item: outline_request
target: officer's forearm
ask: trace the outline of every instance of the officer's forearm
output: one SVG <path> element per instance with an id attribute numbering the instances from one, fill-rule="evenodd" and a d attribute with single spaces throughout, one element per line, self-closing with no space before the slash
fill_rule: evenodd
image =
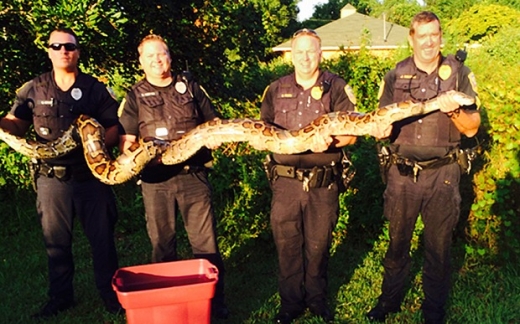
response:
<path id="1" fill-rule="evenodd" d="M 121 135 L 119 141 L 119 151 L 122 153 L 126 151 L 131 145 L 137 141 L 137 137 L 133 135 Z"/>
<path id="2" fill-rule="evenodd" d="M 119 138 L 118 129 L 117 125 L 115 125 L 110 127 L 105 130 L 105 145 L 106 147 L 111 148 L 117 146 L 119 142 Z"/>
<path id="3" fill-rule="evenodd" d="M 29 128 L 30 124 L 31 123 L 17 118 L 13 115 L 9 113 L 5 117 L 0 119 L 0 127 L 11 134 L 18 136 L 22 136 L 26 133 Z"/>
<path id="4" fill-rule="evenodd" d="M 449 115 L 451 120 L 454 124 L 457 129 L 463 134 L 468 137 L 473 137 L 478 131 L 480 124 L 481 120 L 479 112 L 475 110 L 465 110 L 461 109 L 450 114 Z"/>
<path id="5" fill-rule="evenodd" d="M 331 145 L 331 147 L 341 148 L 347 145 L 351 145 L 355 143 L 357 139 L 357 137 L 355 136 L 343 135 L 339 135 L 341 136 L 333 136 L 333 141 Z"/>

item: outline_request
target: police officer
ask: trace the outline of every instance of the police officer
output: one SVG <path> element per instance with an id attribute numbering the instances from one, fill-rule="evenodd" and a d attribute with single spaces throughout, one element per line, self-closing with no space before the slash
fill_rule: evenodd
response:
<path id="1" fill-rule="evenodd" d="M 77 216 L 88 239 L 91 247 L 96 285 L 108 311 L 116 313 L 122 310 L 111 285 L 111 279 L 118 265 L 113 233 L 117 217 L 115 198 L 110 187 L 103 184 L 93 177 L 86 164 L 81 147 L 62 157 L 35 162 L 35 183 L 37 190 L 37 211 L 40 218 L 48 260 L 49 279 L 50 283 L 48 293 L 50 299 L 34 317 L 41 318 L 49 317 L 74 306 L 74 297 L 73 284 L 74 266 L 72 250 L 73 217 Z M 57 29 L 50 34 L 48 45 L 48 55 L 52 63 L 52 71 L 41 75 L 26 83 L 18 92 L 13 106 L 10 112 L 1 122 L 1 127 L 20 137 L 27 132 L 32 123 L 38 140 L 43 142 L 55 140 L 64 133 L 80 114 L 85 114 L 95 118 L 106 128 L 106 143 L 108 147 L 116 145 L 118 140 L 117 125 L 117 102 L 110 94 L 104 85 L 96 79 L 78 70 L 79 47 L 78 38 L 71 29 Z"/>
<path id="2" fill-rule="evenodd" d="M 413 49 L 413 56 L 401 61 L 385 76 L 381 89 L 380 106 L 407 100 L 424 101 L 437 97 L 441 107 L 440 111 L 394 123 L 390 139 L 390 150 L 393 157 L 387 176 L 387 186 L 384 195 L 384 213 L 389 222 L 390 243 L 384 260 L 384 275 L 381 294 L 377 304 L 367 315 L 370 320 L 383 322 L 389 313 L 399 312 L 404 295 L 404 285 L 410 269 L 410 243 L 417 218 L 420 213 L 424 224 L 423 238 L 425 253 L 422 279 L 425 299 L 422 305 L 422 311 L 426 323 L 443 323 L 445 316 L 445 304 L 448 297 L 450 285 L 450 250 L 453 230 L 458 220 L 460 204 L 459 181 L 461 172 L 456 158 L 462 134 L 470 137 L 475 135 L 480 124 L 480 117 L 476 105 L 460 108 L 453 98 L 453 89 L 477 98 L 474 74 L 454 55 L 443 56 L 440 52 L 442 33 L 439 19 L 434 13 L 424 11 L 413 17 L 409 34 L 409 42 Z"/>
<path id="3" fill-rule="evenodd" d="M 212 193 L 205 166 L 212 158 L 209 150 L 204 148 L 183 163 L 175 165 L 163 165 L 159 157 L 148 164 L 141 174 L 141 184 L 148 234 L 152 244 L 152 262 L 177 261 L 176 219 L 178 210 L 182 216 L 194 257 L 207 259 L 217 267 L 219 272 L 215 295 L 212 301 L 212 315 L 218 318 L 228 318 L 229 312 L 224 302 L 224 266 L 216 240 L 216 226 L 211 199 Z M 168 47 L 163 38 L 157 35 L 147 35 L 138 46 L 139 60 L 146 78 L 134 85 L 121 105 L 120 120 L 122 131 L 120 147 L 123 152 L 139 138 L 151 137 L 166 140 L 175 140 L 201 123 L 217 118 L 217 114 L 205 91 L 187 73 L 171 74 L 171 59 Z"/>
<path id="4" fill-rule="evenodd" d="M 301 154 L 272 154 L 268 169 L 273 193 L 270 220 L 278 255 L 279 269 L 279 292 L 281 299 L 281 308 L 275 318 L 275 323 L 290 323 L 308 307 L 312 313 L 323 318 L 327 322 L 332 321 L 334 317 L 327 304 L 327 270 L 332 233 L 338 218 L 339 208 L 339 189 L 334 174 L 339 172 L 342 158 L 342 146 L 355 143 L 356 138 L 351 136 L 339 136 L 332 138 L 315 137 L 309 151 Z M 338 75 L 318 69 L 321 59 L 321 40 L 315 31 L 308 29 L 301 29 L 294 34 L 291 43 L 294 72 L 271 83 L 264 92 L 261 109 L 261 119 L 268 123 L 284 129 L 295 130 L 302 128 L 321 115 L 334 111 L 354 111 L 356 102 L 350 87 Z"/>

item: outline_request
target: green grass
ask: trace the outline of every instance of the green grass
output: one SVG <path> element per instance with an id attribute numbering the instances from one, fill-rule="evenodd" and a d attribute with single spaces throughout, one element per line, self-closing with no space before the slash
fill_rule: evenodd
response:
<path id="1" fill-rule="evenodd" d="M 31 323 L 30 315 L 38 310 L 45 301 L 47 288 L 46 261 L 40 228 L 34 209 L 34 194 L 12 192 L 0 195 L 2 224 L 0 231 L 0 323 Z M 338 245 L 331 257 L 329 271 L 329 286 L 330 306 L 335 309 L 336 323 L 368 323 L 363 316 L 374 305 L 379 294 L 382 278 L 381 262 L 388 243 L 386 222 L 379 222 L 367 227 L 353 222 L 347 228 L 347 235 Z M 454 263 L 453 288 L 448 307 L 448 323 L 458 324 L 473 323 L 477 324 L 520 323 L 520 278 L 517 263 L 489 264 L 465 256 L 465 240 L 456 238 L 453 248 Z M 225 261 L 227 270 L 226 283 L 227 302 L 232 315 L 227 321 L 214 321 L 214 323 L 271 323 L 279 305 L 279 298 L 277 294 L 277 265 L 275 249 L 269 234 L 243 242 Z M 77 223 L 75 229 L 74 251 L 76 266 L 75 285 L 77 306 L 46 322 L 51 323 L 126 323 L 124 316 L 115 316 L 105 312 L 94 285 L 89 247 L 80 227 Z M 116 232 L 117 245 L 121 267 L 148 263 L 150 250 L 139 196 L 134 189 L 116 188 L 120 203 L 120 218 Z M 388 317 L 387 323 L 422 323 L 420 305 L 422 300 L 421 277 L 422 250 L 420 237 L 421 225 L 419 221 L 413 241 L 413 264 L 409 287 L 401 312 Z M 323 323 L 320 319 L 306 313 L 294 323 Z M 180 247 L 181 253 L 187 259 L 189 249 L 183 236 L 184 244 Z"/>

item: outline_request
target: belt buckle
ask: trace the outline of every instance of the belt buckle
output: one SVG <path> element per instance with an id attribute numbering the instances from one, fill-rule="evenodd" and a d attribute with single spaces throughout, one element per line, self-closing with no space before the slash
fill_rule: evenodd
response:
<path id="1" fill-rule="evenodd" d="M 278 165 L 273 166 L 275 167 L 276 175 L 279 176 L 284 177 L 293 178 L 296 176 L 295 171 L 295 167 L 290 166 Z"/>
<path id="2" fill-rule="evenodd" d="M 67 176 L 67 167 L 65 166 L 53 166 L 52 169 L 54 176 L 58 179 L 62 180 L 66 178 Z"/>

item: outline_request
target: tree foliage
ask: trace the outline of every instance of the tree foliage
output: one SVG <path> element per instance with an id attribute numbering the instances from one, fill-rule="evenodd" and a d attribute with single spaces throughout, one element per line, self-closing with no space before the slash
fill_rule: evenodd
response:
<path id="1" fill-rule="evenodd" d="M 101 75 L 115 64 L 120 64 L 119 58 L 124 49 L 117 46 L 122 36 L 120 27 L 126 22 L 123 14 L 110 1 L 100 0 L 81 0 L 70 2 L 65 0 L 53 1 L 45 0 L 25 1 L 7 0 L 0 3 L 0 25 L 4 27 L 0 31 L 0 45 L 5 53 L 9 53 L 0 63 L 2 74 L 0 78 L 0 100 L 4 103 L 10 102 L 14 94 L 14 90 L 33 77 L 50 69 L 50 65 L 45 52 L 48 35 L 54 29 L 60 27 L 72 28 L 79 37 L 81 48 L 81 63 L 86 67 L 97 71 L 96 75 Z"/>
<path id="2" fill-rule="evenodd" d="M 490 5 L 475 5 L 462 13 L 458 18 L 453 20 L 446 24 L 446 33 L 450 34 L 457 38 L 460 42 L 469 42 L 467 43 L 481 42 L 488 38 L 492 37 L 503 28 L 507 26 L 518 26 L 520 22 L 520 12 L 510 7 L 492 4 Z"/>
<path id="3" fill-rule="evenodd" d="M 398 0 L 387 0 L 378 5 L 374 6 L 371 12 L 371 16 L 378 17 L 383 17 L 384 14 L 385 19 L 396 24 L 407 27 L 409 26 L 412 19 L 415 14 L 423 10 L 424 10 L 417 1 L 413 0 L 408 0 L 404 1 Z"/>

